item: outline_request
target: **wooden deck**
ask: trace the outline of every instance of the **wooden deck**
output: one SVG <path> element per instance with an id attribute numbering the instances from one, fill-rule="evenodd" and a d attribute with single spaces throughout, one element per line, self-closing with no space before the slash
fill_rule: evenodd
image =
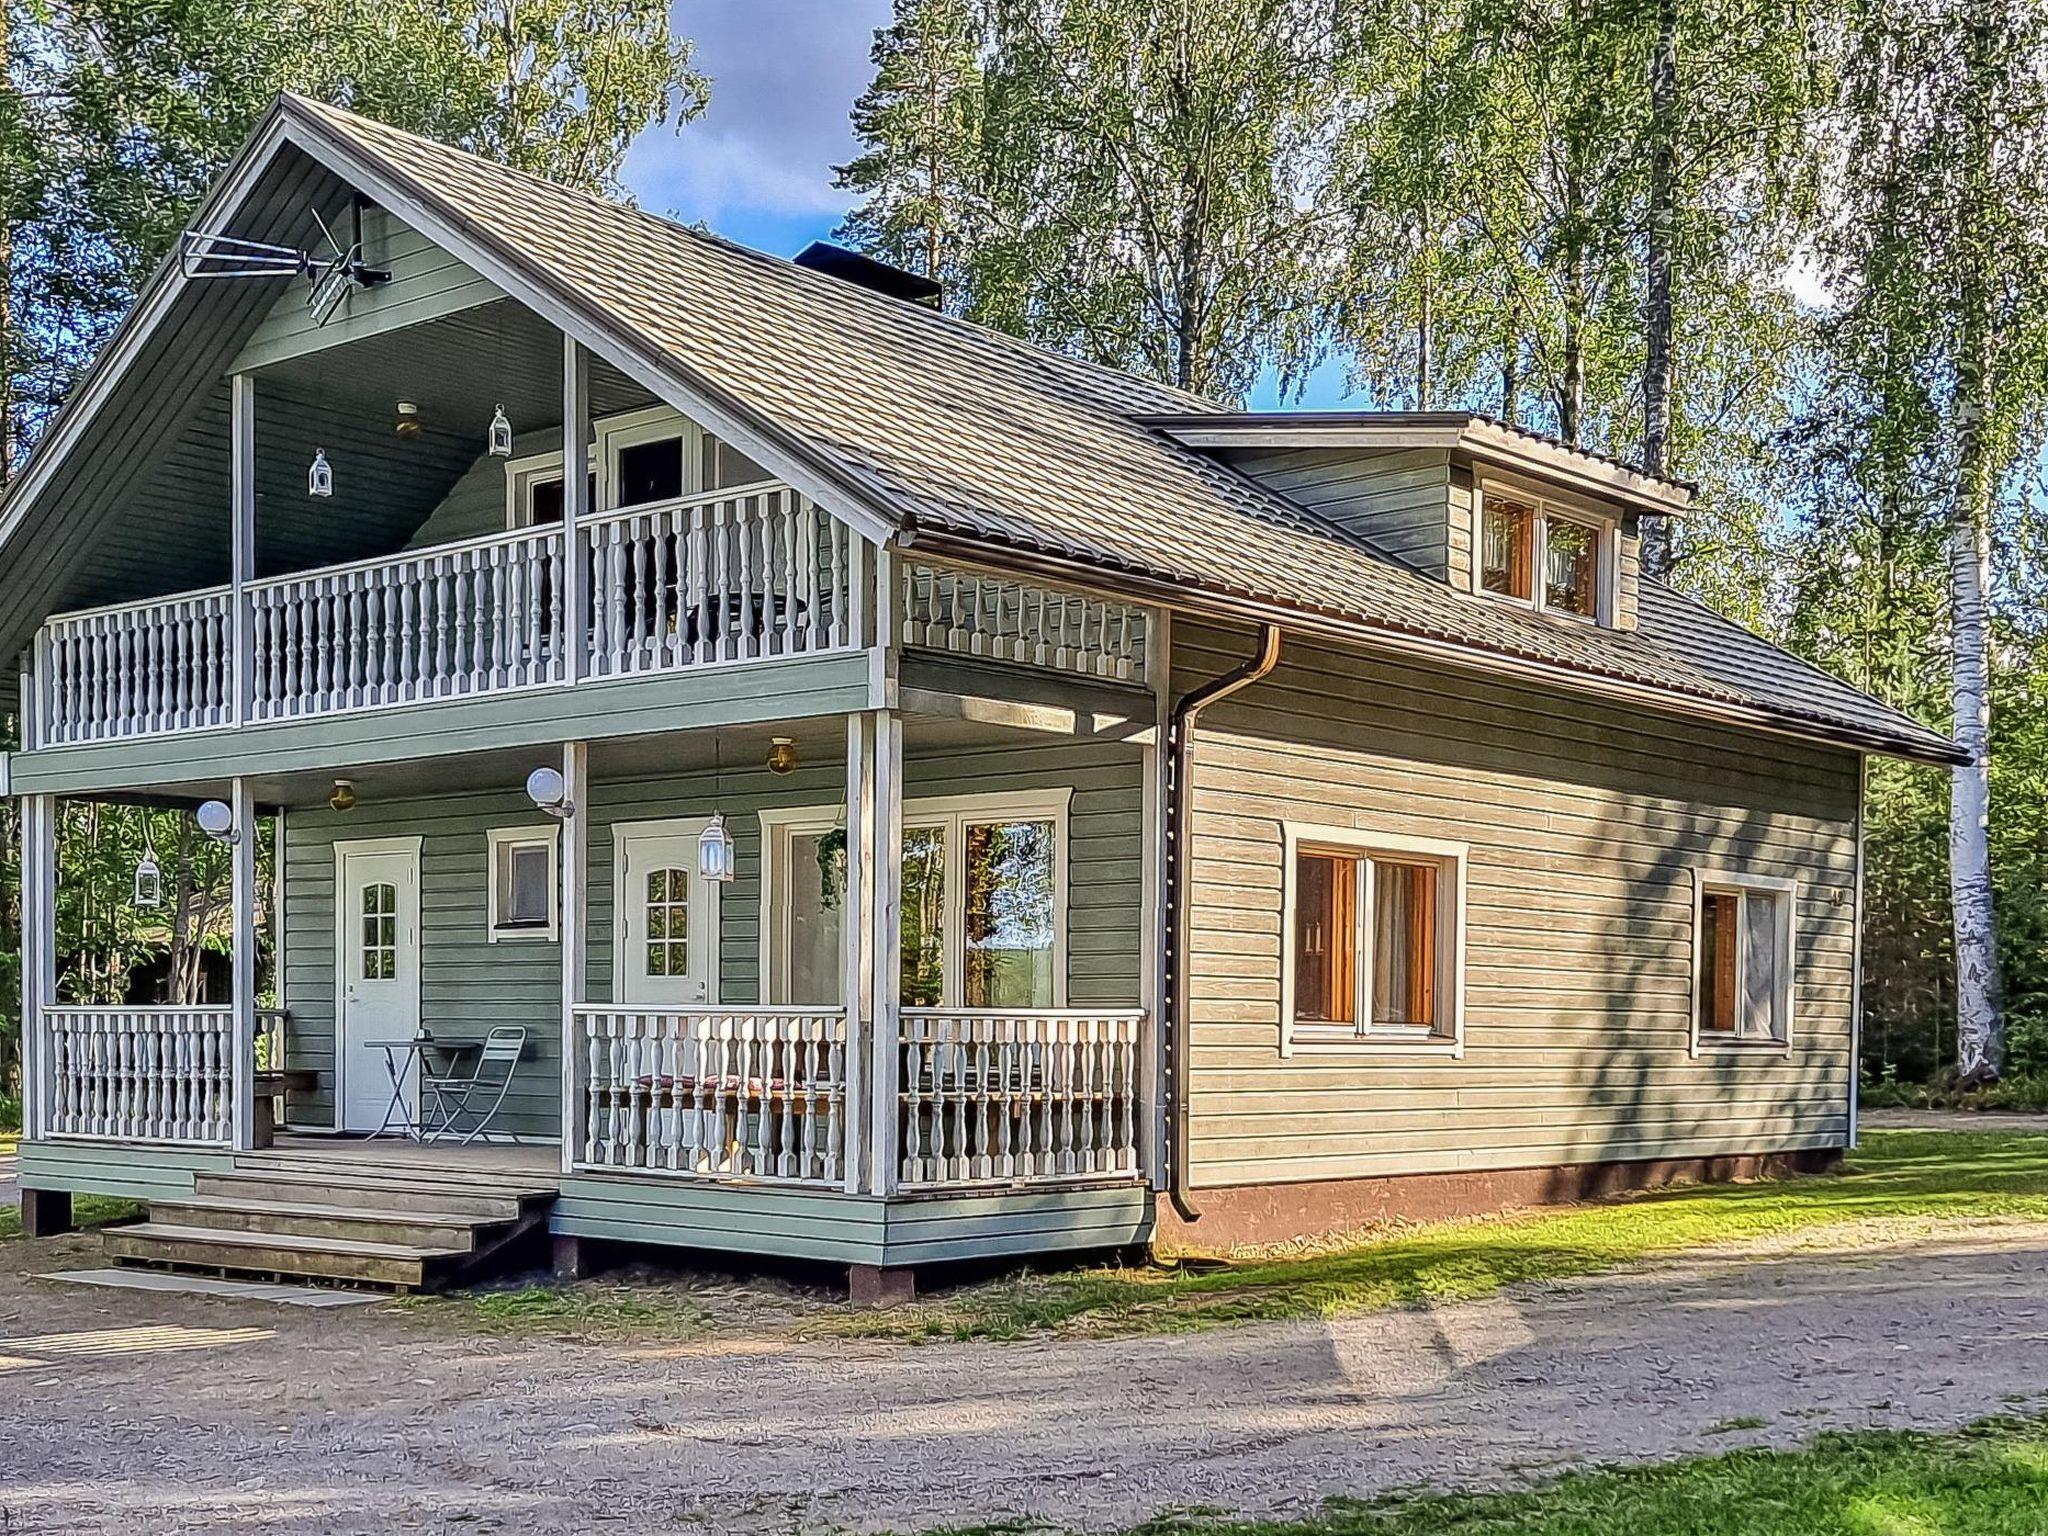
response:
<path id="1" fill-rule="evenodd" d="M 415 1175 L 445 1182 L 451 1179 L 518 1186 L 521 1190 L 560 1189 L 561 1152 L 554 1144 L 473 1144 L 469 1146 L 416 1143 L 399 1138 L 368 1138 L 279 1133 L 270 1149 L 235 1154 L 236 1170 Z"/>

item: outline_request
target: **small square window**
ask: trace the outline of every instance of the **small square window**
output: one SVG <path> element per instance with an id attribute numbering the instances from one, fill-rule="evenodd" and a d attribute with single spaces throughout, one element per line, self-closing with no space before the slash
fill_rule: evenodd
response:
<path id="1" fill-rule="evenodd" d="M 1599 622 L 1616 574 L 1611 568 L 1616 538 L 1612 526 L 1516 490 L 1482 486 L 1480 497 L 1476 587 L 1481 593 L 1530 606 L 1538 611 Z"/>
<path id="2" fill-rule="evenodd" d="M 1695 1000 L 1695 1046 L 1789 1044 L 1792 1012 L 1794 893 L 1792 887 L 1702 878 L 1699 895 Z"/>
<path id="3" fill-rule="evenodd" d="M 1447 844 L 1391 847 L 1328 845 L 1289 833 L 1291 873 L 1287 927 L 1291 963 L 1286 1008 L 1290 1040 L 1456 1044 L 1458 1037 L 1458 913 L 1462 851 Z"/>
<path id="4" fill-rule="evenodd" d="M 1597 529 L 1552 515 L 1545 522 L 1545 608 L 1586 618 L 1596 616 L 1597 589 L 1596 562 L 1599 537 Z"/>
<path id="5" fill-rule="evenodd" d="M 489 941 L 524 939 L 551 940 L 556 937 L 557 899 L 557 836 L 554 830 L 494 829 L 488 836 L 490 873 L 489 910 Z"/>
<path id="6" fill-rule="evenodd" d="M 1530 506 L 1504 497 L 1488 496 L 1484 502 L 1482 537 L 1482 587 L 1488 592 L 1525 601 L 1531 598 L 1535 513 Z"/>

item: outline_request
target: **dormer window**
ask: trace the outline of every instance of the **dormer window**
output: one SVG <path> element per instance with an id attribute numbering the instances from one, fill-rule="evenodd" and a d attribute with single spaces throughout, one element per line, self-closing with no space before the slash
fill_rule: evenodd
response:
<path id="1" fill-rule="evenodd" d="M 1513 487 L 1488 485 L 1482 488 L 1477 582 L 1480 592 L 1505 600 L 1526 604 L 1539 611 L 1597 622 L 1611 622 L 1616 540 L 1614 523 Z"/>

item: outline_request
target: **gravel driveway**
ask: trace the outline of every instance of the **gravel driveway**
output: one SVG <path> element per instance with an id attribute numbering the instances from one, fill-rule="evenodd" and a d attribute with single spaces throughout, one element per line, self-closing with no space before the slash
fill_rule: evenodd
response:
<path id="1" fill-rule="evenodd" d="M 1577 1462 L 1666 1457 L 1753 1442 L 1796 1444 L 1823 1427 L 1959 1424 L 2025 1403 L 2048 1407 L 2048 1225 L 1866 1234 L 1863 1248 L 1717 1256 L 1434 1310 L 1111 1342 L 905 1346 L 729 1336 L 672 1348 L 456 1335 L 383 1307 L 317 1312 L 192 1297 L 82 1291 L 0 1276 L 0 1530 L 68 1533 L 692 1530 L 910 1529 L 1020 1515 L 1088 1529 L 1115 1528 L 1171 1507 L 1279 1512 L 1410 1483 L 1512 1482 Z M 8 1269 L 90 1261 L 87 1241 L 10 1245 Z"/>

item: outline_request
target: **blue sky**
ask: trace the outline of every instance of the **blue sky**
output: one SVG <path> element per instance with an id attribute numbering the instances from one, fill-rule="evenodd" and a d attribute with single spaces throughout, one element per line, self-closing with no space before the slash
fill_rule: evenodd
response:
<path id="1" fill-rule="evenodd" d="M 857 152 L 847 120 L 852 102 L 869 82 L 872 33 L 889 20 L 890 0 L 679 0 L 671 14 L 676 32 L 696 40 L 698 66 L 713 78 L 710 106 L 702 117 L 682 130 L 656 129 L 642 135 L 629 152 L 624 178 L 643 208 L 702 224 L 733 240 L 779 255 L 793 255 L 811 240 L 828 238 L 850 204 L 832 185 L 832 168 Z M 1313 381 L 1304 406 L 1343 404 L 1341 370 L 1327 369 Z M 1254 408 L 1278 404 L 1270 382 L 1254 392 Z"/>

